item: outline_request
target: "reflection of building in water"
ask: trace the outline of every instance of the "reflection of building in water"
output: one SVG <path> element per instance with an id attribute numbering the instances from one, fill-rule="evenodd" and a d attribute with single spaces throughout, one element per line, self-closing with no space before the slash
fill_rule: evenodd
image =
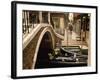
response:
<path id="1" fill-rule="evenodd" d="M 23 64 L 24 62 L 23 68 L 25 69 L 29 68 L 28 69 L 33 67 L 35 65 L 34 61 L 37 64 L 36 60 L 39 56 L 39 58 L 43 59 L 44 61 L 44 56 L 40 54 L 43 53 L 45 54 L 45 52 L 51 53 L 51 52 L 54 53 L 54 50 L 58 50 L 63 46 L 78 46 L 84 51 L 82 52 L 89 55 L 87 56 L 91 56 L 89 54 L 90 46 L 89 40 L 90 41 L 89 33 L 90 29 L 90 14 L 86 13 L 70 13 L 56 12 L 38 11 L 31 11 L 23 10 L 22 15 L 23 20 L 22 18 L 23 25 L 22 23 L 23 29 L 23 54 L 27 55 L 27 60 L 24 56 Z M 28 55 L 28 47 L 29 48 L 30 46 L 30 49 L 32 44 L 32 49 L 33 50 L 29 49 L 29 53 L 33 53 L 34 52 L 34 55 L 32 56 Z M 39 55 L 37 58 L 36 56 L 38 55 L 35 55 L 36 51 L 38 54 Z M 24 67 L 28 64 L 30 64 L 30 66 L 26 67 Z M 47 47 L 43 45 L 47 45 L 46 44 L 51 47 Z M 43 65 L 41 61 L 37 60 L 39 62 Z M 31 60 L 28 60 L 29 58 L 33 60 L 29 61 Z M 88 63 L 90 59 L 88 57 Z M 41 35 L 44 37 L 42 39 Z M 46 49 L 47 49 L 47 51 L 43 51 Z M 47 32 L 44 31 L 47 29 Z M 45 55 L 45 57 L 48 56 L 48 55 Z M 45 59 L 45 60 L 49 60 L 50 59 Z M 42 34 L 44 34 L 44 36 L 43 36 Z M 48 39 L 51 38 L 53 39 Z M 36 46 L 38 45 L 39 47 Z M 57 53 L 58 54 L 59 50 Z M 74 57 L 76 56 L 75 54 Z M 89 62 L 88 65 L 90 64 Z M 48 30 L 47 28 L 48 26 Z M 49 50 L 50 52 L 48 52 Z M 52 54 L 48 54 L 50 55 Z M 65 57 L 64 59 L 66 59 Z M 34 63 L 34 65 L 32 64 Z M 31 41 L 32 40 L 34 41 Z M 39 42 L 41 43 L 38 43 Z M 38 48 L 40 49 L 37 49 Z M 50 51 L 51 50 L 53 51 Z M 42 51 L 44 52 L 41 52 Z"/>

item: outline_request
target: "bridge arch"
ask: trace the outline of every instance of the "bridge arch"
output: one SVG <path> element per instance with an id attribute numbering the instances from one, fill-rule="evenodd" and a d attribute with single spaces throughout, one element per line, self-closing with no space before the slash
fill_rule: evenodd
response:
<path id="1" fill-rule="evenodd" d="M 52 32 L 52 28 L 48 27 L 45 28 L 42 32 L 39 38 L 37 43 L 37 46 L 36 46 L 35 54 L 33 59 L 33 65 L 32 65 L 32 68 L 35 68 L 36 65 L 39 65 L 37 63 L 41 63 L 42 66 L 45 63 L 45 61 L 48 61 L 48 54 L 46 54 L 53 50 L 55 46 L 55 38 L 53 32 Z M 37 58 L 40 58 L 40 59 L 37 59 Z M 42 59 L 46 60 L 44 61 Z M 42 62 L 44 62 L 43 64 L 42 64 Z M 42 51 L 43 53 L 40 52 Z M 44 50 L 46 51 L 44 52 Z M 42 57 L 41 55 L 43 55 Z M 41 62 L 41 60 L 43 61 Z"/>

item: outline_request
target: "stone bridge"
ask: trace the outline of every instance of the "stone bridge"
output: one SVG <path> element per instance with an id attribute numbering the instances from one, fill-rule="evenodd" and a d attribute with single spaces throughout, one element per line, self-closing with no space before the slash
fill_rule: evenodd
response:
<path id="1" fill-rule="evenodd" d="M 50 24 L 38 24 L 34 30 L 33 28 L 33 32 L 32 30 L 29 36 L 28 33 L 23 39 L 23 69 L 34 69 L 35 67 L 38 63 L 39 61 L 41 64 L 40 56 L 42 56 L 42 58 L 46 61 L 48 61 L 48 54 L 45 53 L 49 53 L 52 52 L 55 47 L 56 47 L 56 42 L 58 41 L 62 41 L 60 40 L 64 39 L 64 37 L 56 33 L 53 28 Z M 40 59 L 37 59 L 38 58 Z"/>

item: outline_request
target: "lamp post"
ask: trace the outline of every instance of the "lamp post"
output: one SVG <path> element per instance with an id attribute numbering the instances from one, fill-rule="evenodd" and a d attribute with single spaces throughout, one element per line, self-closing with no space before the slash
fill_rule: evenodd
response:
<path id="1" fill-rule="evenodd" d="M 69 13 L 68 17 L 69 21 L 68 24 L 68 28 L 70 32 L 68 35 L 69 35 L 69 41 L 73 41 L 72 40 L 72 36 L 73 26 L 73 17 L 74 17 L 73 13 Z M 73 42 L 69 42 L 71 43 Z"/>

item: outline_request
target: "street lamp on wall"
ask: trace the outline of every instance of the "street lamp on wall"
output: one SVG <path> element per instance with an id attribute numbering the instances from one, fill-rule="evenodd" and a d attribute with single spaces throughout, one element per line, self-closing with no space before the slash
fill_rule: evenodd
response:
<path id="1" fill-rule="evenodd" d="M 70 22 L 72 22 L 74 18 L 74 14 L 73 13 L 69 13 L 68 18 Z"/>

